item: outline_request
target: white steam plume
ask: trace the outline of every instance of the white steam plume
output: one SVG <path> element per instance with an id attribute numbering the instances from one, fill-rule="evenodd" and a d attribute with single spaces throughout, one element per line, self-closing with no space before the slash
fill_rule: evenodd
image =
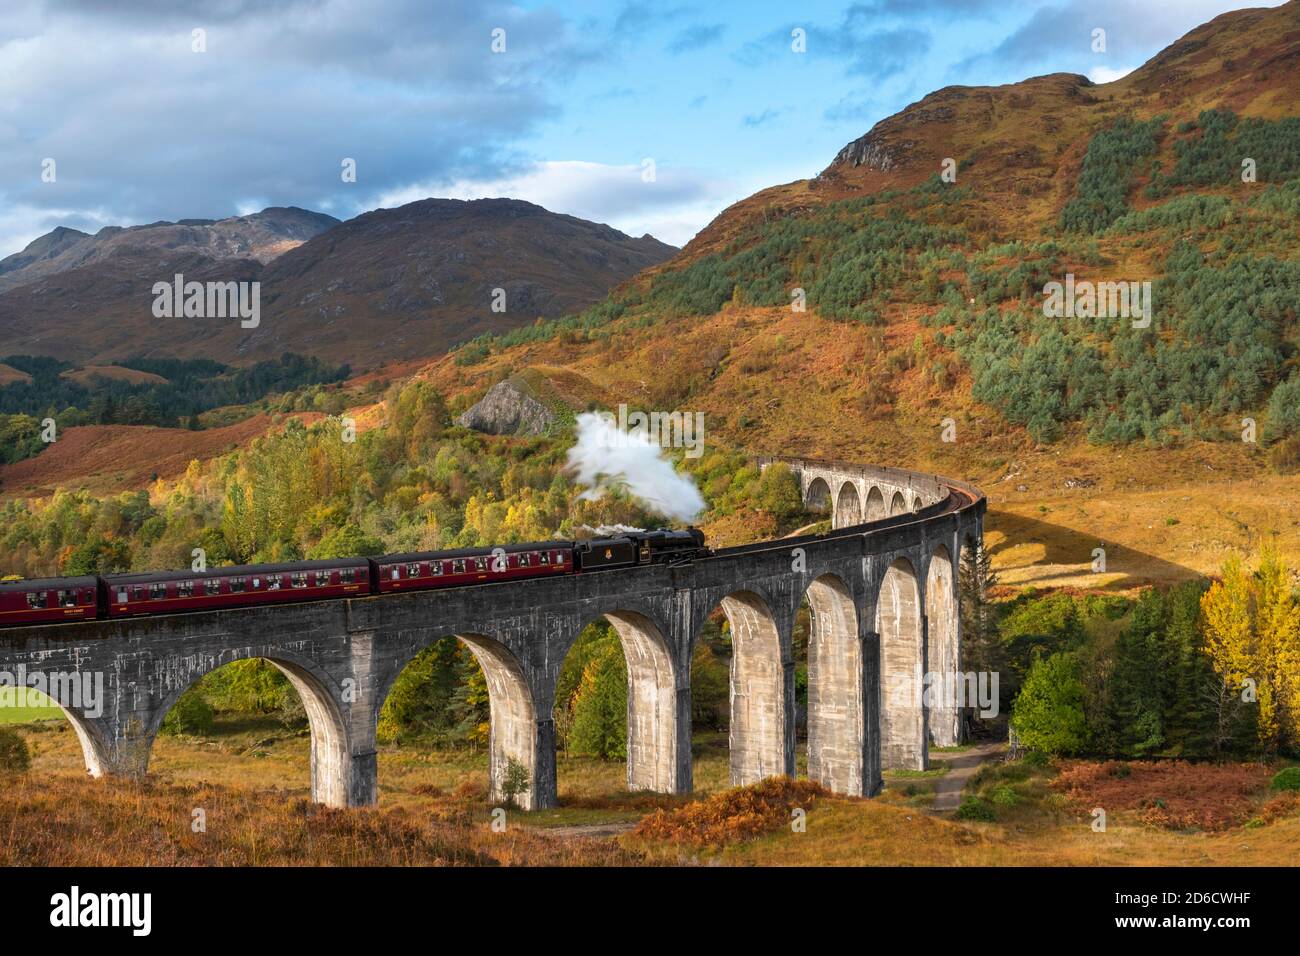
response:
<path id="1" fill-rule="evenodd" d="M 589 412 L 578 415 L 576 443 L 568 452 L 568 465 L 578 483 L 589 486 L 580 497 L 594 500 L 616 487 L 623 487 L 649 509 L 670 518 L 690 521 L 705 509 L 705 502 L 691 479 L 678 473 L 670 462 L 661 457 L 661 448 L 641 432 L 622 432 L 611 415 Z"/>

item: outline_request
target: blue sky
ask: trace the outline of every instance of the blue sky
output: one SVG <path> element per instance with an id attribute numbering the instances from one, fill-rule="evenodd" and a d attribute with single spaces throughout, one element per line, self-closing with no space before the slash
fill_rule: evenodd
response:
<path id="1" fill-rule="evenodd" d="M 1112 0 L 1006 3 L 987 0 L 861 0 L 857 2 L 504 2 L 497 0 L 126 0 L 7 0 L 0 10 L 0 257 L 59 224 L 84 229 L 190 217 L 222 218 L 272 205 L 298 205 L 344 217 L 429 196 L 512 196 L 681 245 L 727 205 L 765 186 L 813 175 L 844 145 L 893 112 L 943 86 L 997 84 L 1049 72 L 1081 72 L 1100 82 L 1121 76 L 1201 22 L 1245 4 L 1222 0 Z M 356 183 L 339 177 L 343 158 L 357 160 Z M 1090 49 L 1095 27 L 1108 31 L 1104 55 Z M 791 30 L 804 30 L 807 51 L 793 52 Z M 56 162 L 54 183 L 41 180 L 42 162 Z M 495 29 L 504 30 L 505 52 L 490 49 Z M 194 30 L 203 30 L 204 50 L 195 51 Z M 654 162 L 653 182 L 642 175 L 647 159 Z"/>

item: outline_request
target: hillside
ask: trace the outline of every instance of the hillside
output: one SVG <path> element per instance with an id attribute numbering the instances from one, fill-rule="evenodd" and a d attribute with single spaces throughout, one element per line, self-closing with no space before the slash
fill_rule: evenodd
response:
<path id="1" fill-rule="evenodd" d="M 291 207 L 266 209 L 254 214 L 218 220 L 193 219 L 127 227 L 107 227 L 92 235 L 62 226 L 30 243 L 25 249 L 0 260 L 0 292 L 63 273 L 100 264 L 119 258 L 162 261 L 189 252 L 214 260 L 249 259 L 264 263 L 339 223 L 333 216 Z"/>
<path id="2" fill-rule="evenodd" d="M 1289 514 L 1300 486 L 1300 194 L 1300 2 L 1227 14 L 1197 29 L 1121 80 L 1101 85 L 1060 73 L 998 88 L 950 88 L 933 93 L 846 146 L 816 178 L 763 191 L 724 211 L 677 256 L 575 320 L 479 341 L 422 373 L 456 401 L 474 401 L 495 381 L 524 369 L 564 368 L 591 382 L 590 398 L 608 406 L 703 411 L 710 446 L 883 462 L 973 479 L 990 493 L 992 540 L 1000 545 L 1013 532 L 1019 549 L 1000 555 L 1009 583 L 1120 587 L 1214 570 L 1230 548 L 1255 548 L 1261 535 L 1276 532 L 1287 553 L 1300 554 L 1300 527 Z M 1071 274 L 1090 281 L 1151 282 L 1152 321 L 1142 329 L 1125 319 L 1051 318 L 1043 314 L 1044 286 Z M 1112 549 L 1109 575 L 1090 575 L 1091 550 L 1101 544 Z M 956 183 L 938 178 L 944 157 L 956 160 Z M 1241 181 L 1241 159 L 1255 161 L 1256 182 Z M 796 288 L 806 292 L 806 312 L 788 305 Z M 942 441 L 941 422 L 955 424 L 956 443 Z M 1243 441 L 1244 418 L 1254 421 L 1253 441 Z"/>
<path id="3" fill-rule="evenodd" d="M 514 200 L 461 201 L 428 199 L 393 209 L 375 210 L 344 223 L 316 213 L 284 208 L 217 222 L 191 220 L 122 229 L 104 229 L 95 236 L 59 229 L 0 262 L 0 336 L 8 354 L 46 355 L 85 364 L 108 364 L 128 357 L 202 357 L 240 365 L 290 352 L 366 367 L 417 356 L 431 357 L 483 331 L 502 331 L 585 308 L 635 273 L 668 257 L 676 250 L 648 236 L 635 240 L 613 229 Z M 179 273 L 188 281 L 260 282 L 260 325 L 245 330 L 236 319 L 155 319 L 152 286 Z M 504 312 L 492 311 L 494 289 L 505 289 Z"/>
<path id="4" fill-rule="evenodd" d="M 172 479 L 182 475 L 192 460 L 204 461 L 225 454 L 284 423 L 260 413 L 232 425 L 198 431 L 148 426 L 102 425 L 71 427 L 39 455 L 13 464 L 0 464 L 0 493 L 7 497 L 38 497 L 52 494 L 56 490 L 86 490 L 102 494 L 144 487 L 157 478 Z M 309 424 L 324 417 L 320 413 L 301 413 L 292 416 Z"/>

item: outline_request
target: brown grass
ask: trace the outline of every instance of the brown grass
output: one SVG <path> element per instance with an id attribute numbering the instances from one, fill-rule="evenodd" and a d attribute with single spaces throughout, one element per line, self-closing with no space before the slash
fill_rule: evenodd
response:
<path id="1" fill-rule="evenodd" d="M 829 796 L 829 791 L 813 781 L 776 777 L 757 784 L 724 791 L 702 801 L 697 801 L 675 810 L 658 810 L 644 818 L 633 831 L 636 837 L 646 840 L 698 846 L 717 846 L 749 839 L 789 824 L 795 807 L 807 810 L 817 799 Z"/>
<path id="2" fill-rule="evenodd" d="M 1101 762 L 1067 762 L 1052 786 L 1066 795 L 1074 807 L 1085 813 L 1098 806 L 1110 813 L 1117 811 L 1134 811 L 1142 822 L 1169 829 L 1197 829 L 1209 832 L 1221 831 L 1240 825 L 1250 818 L 1272 773 L 1264 764 L 1194 764 L 1183 761 L 1136 762 L 1105 761 Z"/>
<path id="3" fill-rule="evenodd" d="M 74 381 L 87 386 L 93 385 L 96 379 L 104 379 L 112 381 L 121 381 L 133 384 L 165 384 L 168 380 L 158 374 L 116 365 L 98 365 L 92 364 L 62 372 L 60 377 Z"/>
<path id="4" fill-rule="evenodd" d="M 639 857 L 607 841 L 556 838 L 539 829 L 510 824 L 504 832 L 492 832 L 481 792 L 461 794 L 422 813 L 403 808 L 340 810 L 319 806 L 303 798 L 289 799 L 273 791 L 251 791 L 211 785 L 175 786 L 148 779 L 137 782 L 27 776 L 8 781 L 0 808 L 0 865 L 81 866 L 279 866 L 627 865 L 641 862 Z M 203 810 L 205 831 L 194 833 L 195 810 Z"/>
<path id="5" fill-rule="evenodd" d="M 32 379 L 29 374 L 6 364 L 0 363 L 0 386 L 23 382 L 28 382 Z"/>
<path id="6" fill-rule="evenodd" d="M 223 427 L 197 431 L 149 426 L 105 425 L 73 427 L 61 432 L 57 441 L 36 456 L 10 465 L 0 465 L 0 492 L 9 497 L 47 496 L 57 488 L 111 492 L 147 486 L 154 475 L 166 479 L 182 475 L 192 459 L 205 460 L 219 456 L 277 426 L 270 416 L 261 413 L 238 423 Z M 294 413 L 307 424 L 324 417 L 319 413 Z"/>

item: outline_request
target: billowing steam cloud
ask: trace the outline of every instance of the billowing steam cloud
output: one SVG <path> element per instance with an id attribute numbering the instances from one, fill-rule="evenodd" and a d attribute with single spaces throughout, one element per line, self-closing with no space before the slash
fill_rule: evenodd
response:
<path id="1" fill-rule="evenodd" d="M 582 413 L 577 418 L 577 435 L 575 445 L 568 451 L 568 465 L 578 483 L 589 486 L 581 497 L 594 500 L 616 487 L 622 487 L 649 509 L 670 518 L 689 522 L 705 509 L 705 502 L 691 479 L 678 473 L 670 462 L 661 457 L 661 448 L 640 431 L 624 432 L 618 428 L 612 416 L 599 413 Z"/>

